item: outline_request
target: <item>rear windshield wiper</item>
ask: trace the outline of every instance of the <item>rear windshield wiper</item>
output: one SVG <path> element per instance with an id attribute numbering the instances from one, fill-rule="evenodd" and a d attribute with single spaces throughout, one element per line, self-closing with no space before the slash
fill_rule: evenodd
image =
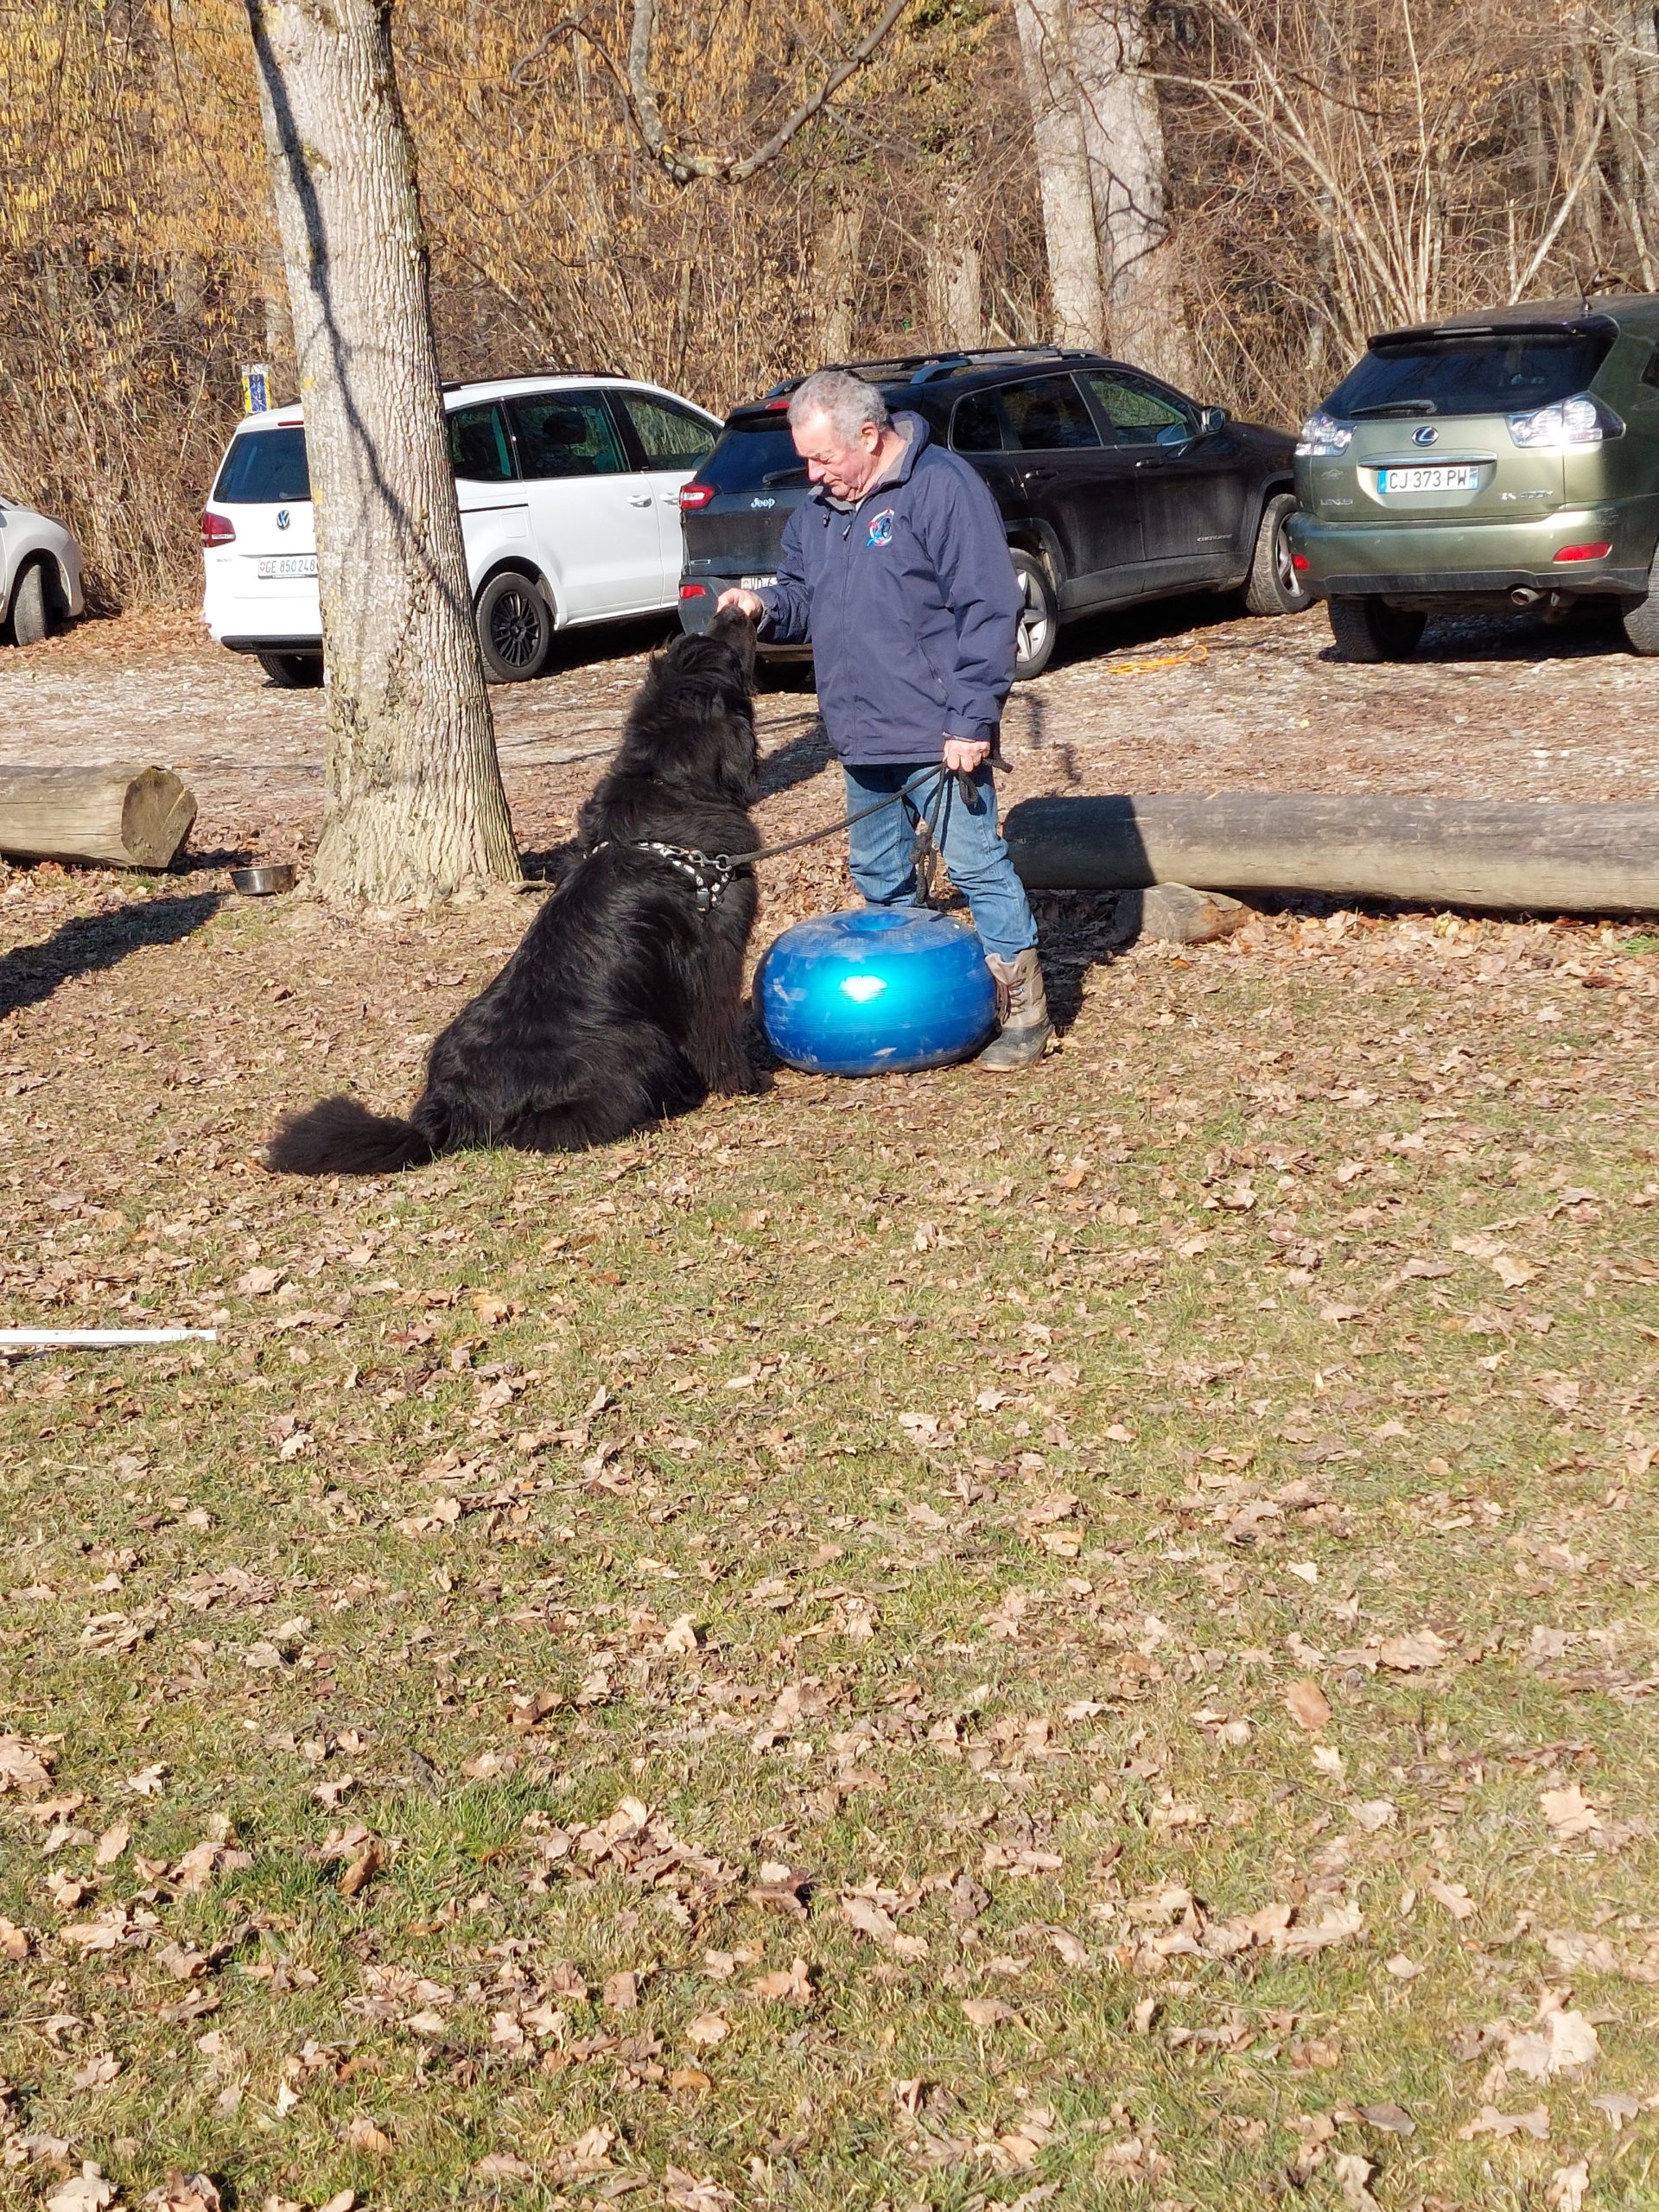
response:
<path id="1" fill-rule="evenodd" d="M 1437 402 L 1426 398 L 1395 400 L 1354 407 L 1347 410 L 1354 419 L 1389 416 L 1421 414 L 1433 415 L 1439 412 Z"/>
<path id="2" fill-rule="evenodd" d="M 806 473 L 804 467 L 798 467 L 768 472 L 764 474 L 761 480 L 763 486 L 771 486 L 794 482 L 805 482 Z"/>

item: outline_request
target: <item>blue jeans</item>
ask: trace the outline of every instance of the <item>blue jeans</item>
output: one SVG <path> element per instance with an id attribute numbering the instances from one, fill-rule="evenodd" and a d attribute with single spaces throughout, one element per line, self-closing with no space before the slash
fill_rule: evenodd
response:
<path id="1" fill-rule="evenodd" d="M 1027 898 L 997 828 L 997 805 L 992 773 L 987 764 L 973 773 L 979 810 L 972 812 L 963 801 L 954 777 L 947 777 L 935 817 L 935 787 L 930 763 L 917 766 L 880 765 L 843 767 L 849 815 L 910 785 L 903 801 L 852 825 L 849 832 L 849 864 L 855 885 L 868 904 L 892 906 L 913 899 L 917 889 L 912 836 L 918 814 L 936 820 L 936 836 L 950 879 L 969 903 L 976 927 L 987 952 L 1009 963 L 1038 941 Z"/>

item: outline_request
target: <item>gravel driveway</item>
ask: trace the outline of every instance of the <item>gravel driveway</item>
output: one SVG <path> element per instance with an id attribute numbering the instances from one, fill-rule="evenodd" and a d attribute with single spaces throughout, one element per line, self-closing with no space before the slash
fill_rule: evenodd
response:
<path id="1" fill-rule="evenodd" d="M 1192 599 L 1069 628 L 1052 670 L 1013 696 L 1005 728 L 1006 802 L 1046 791 L 1354 790 L 1519 798 L 1641 798 L 1654 787 L 1659 760 L 1653 705 L 1659 670 L 1629 655 L 1613 628 L 1470 621 L 1434 625 L 1421 655 L 1403 665 L 1359 668 L 1334 661 L 1323 612 L 1278 621 L 1242 618 L 1229 602 Z M 300 857 L 315 836 L 321 810 L 322 694 L 274 688 L 252 661 L 214 647 L 184 613 L 151 613 L 90 623 L 32 651 L 0 650 L 0 760 L 22 764 L 127 758 L 172 766 L 188 779 L 200 802 L 193 864 L 220 867 L 232 856 Z M 562 639 L 560 665 L 543 680 L 493 693 L 503 768 L 522 847 L 531 855 L 560 841 L 615 737 L 650 650 L 671 633 L 663 625 L 629 625 Z M 809 690 L 785 676 L 771 681 L 759 705 L 770 794 L 762 817 L 772 836 L 828 817 L 837 798 Z"/>

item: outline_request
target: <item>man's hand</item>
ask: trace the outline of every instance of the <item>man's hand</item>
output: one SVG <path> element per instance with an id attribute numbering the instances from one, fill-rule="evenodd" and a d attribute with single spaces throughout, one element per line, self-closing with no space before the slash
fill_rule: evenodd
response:
<path id="1" fill-rule="evenodd" d="M 739 610 L 752 622 L 760 623 L 766 611 L 762 601 L 754 592 L 741 588 L 730 588 L 721 594 L 716 602 L 716 613 L 731 607 Z"/>
<path id="2" fill-rule="evenodd" d="M 944 740 L 943 765 L 950 772 L 964 772 L 972 773 L 989 758 L 992 747 L 988 741 L 948 737 Z"/>

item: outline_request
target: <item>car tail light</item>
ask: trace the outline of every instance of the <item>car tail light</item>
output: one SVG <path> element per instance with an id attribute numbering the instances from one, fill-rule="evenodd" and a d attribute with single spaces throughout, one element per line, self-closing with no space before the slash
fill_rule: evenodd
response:
<path id="1" fill-rule="evenodd" d="M 679 502 L 682 512 L 700 510 L 709 505 L 715 495 L 715 486 L 704 484 L 689 483 L 683 486 L 679 495 Z"/>
<path id="2" fill-rule="evenodd" d="M 229 518 L 211 510 L 201 513 L 200 526 L 200 543 L 205 548 L 213 548 L 234 542 L 236 535 L 234 526 Z"/>
<path id="3" fill-rule="evenodd" d="M 1299 553 L 1292 553 L 1292 565 L 1294 569 L 1299 572 L 1306 572 L 1311 565 L 1307 556 Z"/>
<path id="4" fill-rule="evenodd" d="M 766 411 L 786 411 L 791 403 L 789 396 L 766 402 Z"/>
<path id="5" fill-rule="evenodd" d="M 1339 423 L 1325 410 L 1321 410 L 1310 416 L 1303 424 L 1296 450 L 1298 454 L 1305 456 L 1335 456 L 1345 451 L 1354 435 L 1352 426 Z"/>
<path id="6" fill-rule="evenodd" d="M 1611 542 L 1596 542 L 1565 547 L 1558 550 L 1554 558 L 1556 563 L 1599 560 L 1606 556 L 1611 550 Z"/>
<path id="7" fill-rule="evenodd" d="M 682 601 L 688 601 L 708 595 L 708 588 L 701 582 L 682 582 L 679 588 L 679 596 Z"/>
<path id="8" fill-rule="evenodd" d="M 1509 416 L 1508 425 L 1513 443 L 1522 449 L 1563 450 L 1595 446 L 1624 434 L 1624 421 L 1593 394 L 1580 394 L 1526 414 Z"/>

